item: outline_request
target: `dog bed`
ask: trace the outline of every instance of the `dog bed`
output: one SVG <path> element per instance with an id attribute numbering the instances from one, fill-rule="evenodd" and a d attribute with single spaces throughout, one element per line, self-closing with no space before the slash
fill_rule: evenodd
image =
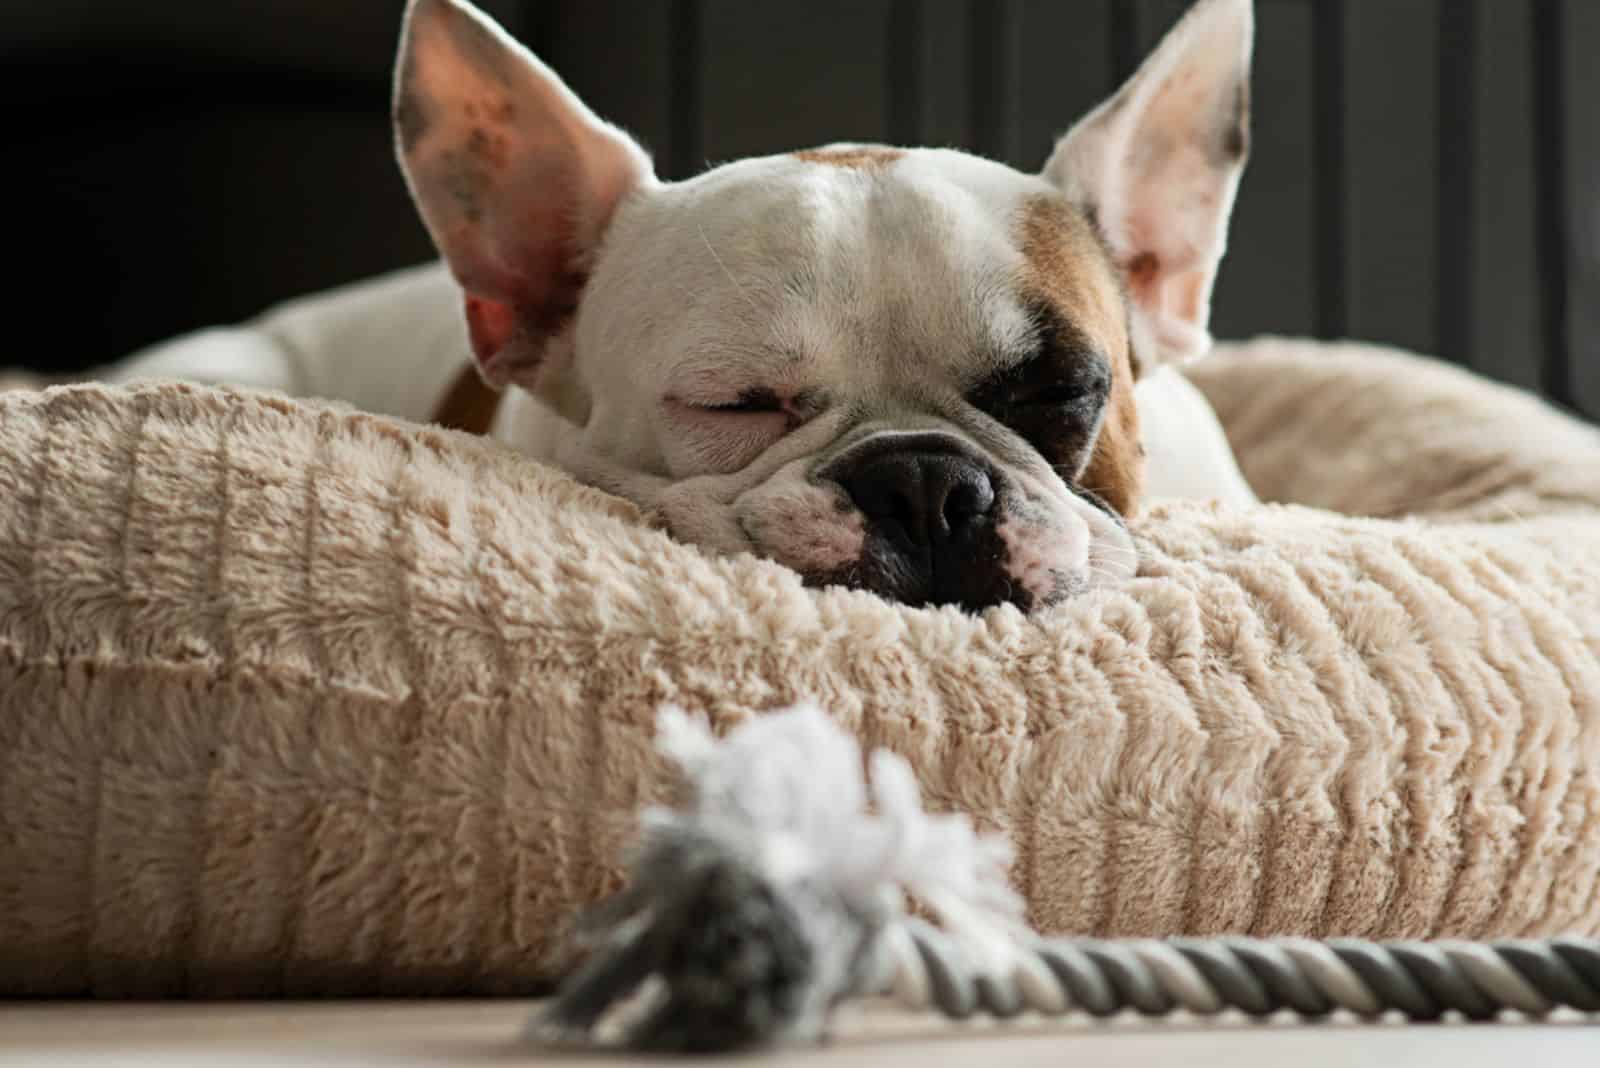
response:
<path id="1" fill-rule="evenodd" d="M 650 529 L 630 507 L 480 440 L 314 404 L 179 385 L 66 388 L 0 398 L 0 994 L 162 995 L 488 993 L 533 991 L 563 968 L 561 926 L 577 907 L 616 887 L 620 851 L 642 803 L 665 796 L 649 737 L 658 705 L 672 700 L 721 727 L 806 695 L 862 736 L 910 758 L 930 799 L 1011 834 L 1031 921 L 1045 931 L 1151 935 L 1234 932 L 1382 937 L 1600 932 L 1600 435 L 1523 395 L 1428 360 L 1355 346 L 1264 341 L 1225 350 L 1194 368 L 1259 492 L 1277 504 L 1231 512 L 1196 504 L 1155 506 L 1134 525 L 1144 556 L 1137 579 L 1028 618 L 1007 606 L 978 617 L 895 606 L 858 592 L 807 590 L 784 568 L 750 558 L 714 559 Z"/>

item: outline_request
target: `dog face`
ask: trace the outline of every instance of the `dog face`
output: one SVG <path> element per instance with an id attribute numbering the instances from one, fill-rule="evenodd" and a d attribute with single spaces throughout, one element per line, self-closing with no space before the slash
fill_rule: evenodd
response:
<path id="1" fill-rule="evenodd" d="M 843 145 L 728 164 L 681 183 L 658 182 L 642 149 L 588 111 L 548 69 L 462 0 L 412 0 L 396 80 L 395 118 L 401 161 L 424 220 L 462 289 L 478 369 L 493 386 L 521 386 L 562 418 L 541 451 L 576 475 L 653 509 L 679 537 L 725 552 L 749 551 L 788 564 L 814 583 L 855 585 L 910 604 L 1041 606 L 1131 573 L 1135 556 L 1122 520 L 1136 510 L 1143 465 L 1132 386 L 1143 370 L 1205 352 L 1211 291 L 1245 151 L 1252 13 L 1249 0 L 1200 0 L 1124 87 L 1064 136 L 1039 175 L 951 151 Z"/>

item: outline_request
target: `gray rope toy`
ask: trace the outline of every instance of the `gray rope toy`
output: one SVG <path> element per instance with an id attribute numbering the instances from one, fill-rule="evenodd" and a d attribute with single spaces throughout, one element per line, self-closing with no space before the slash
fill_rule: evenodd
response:
<path id="1" fill-rule="evenodd" d="M 1284 1010 L 1315 1019 L 1342 1010 L 1370 1019 L 1394 1010 L 1413 1020 L 1434 1020 L 1453 1010 L 1471 1020 L 1489 1020 L 1508 1009 L 1540 1016 L 1561 1007 L 1600 1013 L 1600 940 L 1570 938 L 1486 943 L 1233 938 L 1148 940 L 1044 939 L 1028 930 L 1006 876 L 1011 854 L 1003 839 L 976 833 L 964 816 L 926 813 L 910 766 L 885 750 L 871 754 L 867 783 L 857 742 L 811 704 L 744 723 L 721 740 L 674 708 L 662 712 L 658 745 L 681 769 L 688 796 L 680 808 L 647 810 L 626 889 L 581 918 L 576 934 L 588 958 L 529 1023 L 528 1038 L 544 1044 L 617 1045 L 658 1052 L 713 1052 L 822 1038 L 833 1007 L 850 998 L 891 993 L 907 1006 L 961 1019 L 983 1012 L 999 1018 L 1078 1011 L 1101 1017 L 1129 1010 L 1154 1017 L 1180 1010 L 1209 1015 L 1231 1008 L 1261 1018 Z M 909 914 L 906 901 L 917 901 L 939 924 Z"/>

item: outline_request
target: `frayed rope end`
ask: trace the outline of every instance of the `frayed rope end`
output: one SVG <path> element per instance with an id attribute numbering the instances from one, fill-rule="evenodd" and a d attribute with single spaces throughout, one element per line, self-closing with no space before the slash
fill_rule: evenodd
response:
<path id="1" fill-rule="evenodd" d="M 590 911 L 579 927 L 589 957 L 529 1024 L 528 1038 L 545 1044 L 619 1044 L 652 1051 L 707 1052 L 818 1038 L 833 1006 L 882 982 L 884 933 L 905 920 L 908 899 L 928 906 L 972 959 L 1002 970 L 1024 930 L 1019 900 L 1006 879 L 1011 852 L 1002 838 L 978 834 L 964 816 L 927 814 L 910 765 L 887 751 L 872 754 L 870 783 L 864 779 L 859 745 L 813 703 L 757 717 L 717 739 L 707 727 L 675 707 L 662 709 L 657 746 L 676 765 L 689 794 L 681 807 L 646 812 L 624 891 Z"/>

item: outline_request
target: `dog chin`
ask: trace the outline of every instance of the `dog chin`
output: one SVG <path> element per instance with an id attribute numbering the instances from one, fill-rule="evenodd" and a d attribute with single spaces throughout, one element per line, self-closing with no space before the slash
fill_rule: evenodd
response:
<path id="1" fill-rule="evenodd" d="M 821 571 L 801 571 L 803 583 L 812 588 L 843 587 L 871 592 L 888 600 L 920 607 L 932 607 L 949 604 L 970 612 L 977 612 L 1008 603 L 1025 613 L 1056 605 L 1088 591 L 1098 583 L 1088 568 L 1071 569 L 1035 563 L 1025 568 L 1007 568 L 997 577 L 990 595 L 949 600 L 907 593 L 896 559 L 868 555 L 844 567 Z"/>

